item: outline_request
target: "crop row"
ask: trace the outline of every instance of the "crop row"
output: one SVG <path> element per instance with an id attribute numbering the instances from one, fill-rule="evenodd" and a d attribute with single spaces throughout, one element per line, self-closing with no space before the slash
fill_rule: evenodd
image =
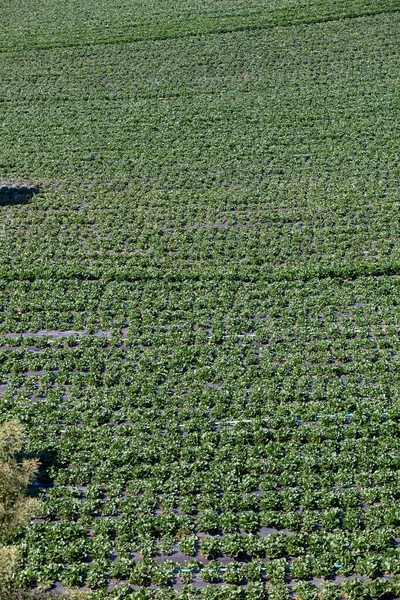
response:
<path id="1" fill-rule="evenodd" d="M 155 0 L 147 4 L 145 13 L 125 0 L 120 2 L 112 9 L 107 2 L 97 3 L 91 0 L 72 13 L 66 7 L 51 2 L 45 8 L 39 3 L 6 7 L 4 16 L 5 29 L 0 39 L 0 51 L 25 51 L 29 49 L 80 46 L 84 45 L 113 44 L 144 40 L 158 40 L 239 31 L 249 31 L 267 28 L 282 27 L 305 23 L 319 23 L 376 14 L 397 12 L 398 8 L 396 1 L 356 0 L 313 3 L 308 1 L 300 7 L 284 0 L 276 0 L 267 6 L 261 0 L 250 4 L 242 2 L 235 4 L 229 2 L 216 5 L 206 0 L 193 4 L 183 0 L 172 6 Z M 23 27 L 15 28 L 13 18 L 25 17 Z"/>

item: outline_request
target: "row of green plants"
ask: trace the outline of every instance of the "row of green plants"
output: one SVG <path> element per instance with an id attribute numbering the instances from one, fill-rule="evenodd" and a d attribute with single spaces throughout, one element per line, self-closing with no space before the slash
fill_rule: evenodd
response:
<path id="1" fill-rule="evenodd" d="M 94 600 L 105 600 L 109 598 L 117 600 L 171 600 L 176 597 L 185 600 L 192 600 L 199 598 L 206 600 L 321 600 L 374 600 L 385 599 L 389 600 L 398 596 L 399 592 L 399 579 L 378 579 L 372 582 L 366 582 L 360 579 L 350 579 L 342 584 L 328 583 L 322 586 L 307 582 L 302 582 L 293 587 L 286 584 L 265 585 L 261 583 L 249 583 L 247 587 L 238 586 L 233 584 L 228 586 L 212 584 L 200 589 L 188 584 L 184 585 L 179 593 L 169 589 L 154 590 L 142 588 L 134 592 L 129 585 L 120 586 L 110 593 L 92 592 L 90 598 Z"/>
<path id="2" fill-rule="evenodd" d="M 396 12 L 398 5 L 392 0 L 379 2 L 375 0 L 343 2 L 339 0 L 331 3 L 323 2 L 316 6 L 310 2 L 300 8 L 284 1 L 279 1 L 267 6 L 262 1 L 254 2 L 250 6 L 242 1 L 232 9 L 231 3 L 216 5 L 207 0 L 192 5 L 186 1 L 181 1 L 174 5 L 166 5 L 156 0 L 147 5 L 145 14 L 125 0 L 112 10 L 108 6 L 105 12 L 92 0 L 84 7 L 79 7 L 72 23 L 68 20 L 69 12 L 55 2 L 48 3 L 47 12 L 39 3 L 24 13 L 17 6 L 13 6 L 6 11 L 4 16 L 9 36 L 3 35 L 0 39 L 0 48 L 2 52 L 19 51 L 42 48 L 59 48 L 90 45 L 123 43 L 145 40 L 159 40 L 190 37 L 238 31 L 250 31 L 285 26 L 301 23 L 317 23 L 346 18 L 353 18 L 365 15 Z M 13 27 L 13 19 L 20 19 L 25 16 L 24 26 L 19 29 Z M 68 33 L 63 30 L 69 24 Z"/>

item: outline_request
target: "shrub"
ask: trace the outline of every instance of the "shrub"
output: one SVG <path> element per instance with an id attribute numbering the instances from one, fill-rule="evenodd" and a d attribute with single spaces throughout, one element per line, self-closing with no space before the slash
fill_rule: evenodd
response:
<path id="1" fill-rule="evenodd" d="M 0 547 L 0 598 L 1 600 L 12 597 L 13 591 L 17 589 L 17 570 L 20 562 L 17 549 L 13 546 L 8 546 L 6 547 Z"/>
<path id="2" fill-rule="evenodd" d="M 22 448 L 25 438 L 23 426 L 17 420 L 4 423 L 0 428 L 0 596 L 1 600 L 14 597 L 20 587 L 18 579 L 18 570 L 20 563 L 17 549 L 9 544 L 20 528 L 27 524 L 38 509 L 39 505 L 38 500 L 27 497 L 27 487 L 33 481 L 38 469 L 38 461 L 34 459 L 28 459 L 18 462 L 14 456 Z"/>
<path id="3" fill-rule="evenodd" d="M 0 426 L 0 543 L 7 543 L 15 536 L 19 529 L 28 523 L 40 506 L 38 500 L 27 497 L 27 487 L 34 479 L 38 469 L 38 461 L 34 459 L 27 459 L 19 462 L 14 458 L 15 454 L 21 450 L 25 437 L 23 426 L 17 421 L 10 421 Z"/>

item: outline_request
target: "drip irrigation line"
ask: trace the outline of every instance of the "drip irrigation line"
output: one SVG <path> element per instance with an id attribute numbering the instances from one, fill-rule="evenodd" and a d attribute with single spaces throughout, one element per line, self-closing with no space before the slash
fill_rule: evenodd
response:
<path id="1" fill-rule="evenodd" d="M 185 573 L 191 573 L 195 574 L 200 573 L 208 567 L 204 567 L 203 569 L 175 569 L 172 571 L 174 574 Z M 216 568 L 210 569 L 214 572 L 219 572 L 223 573 L 229 571 L 239 572 L 243 571 L 243 567 L 237 567 L 230 569 L 226 567 L 222 567 L 219 569 Z M 344 566 L 341 564 L 333 564 L 334 568 L 338 570 Z M 293 570 L 293 566 L 287 566 L 286 569 L 289 570 Z M 261 567 L 260 571 L 267 571 L 266 567 Z"/>

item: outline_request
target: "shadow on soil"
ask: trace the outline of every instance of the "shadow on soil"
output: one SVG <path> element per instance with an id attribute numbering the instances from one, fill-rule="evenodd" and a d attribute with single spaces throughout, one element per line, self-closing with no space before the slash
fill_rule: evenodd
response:
<path id="1" fill-rule="evenodd" d="M 20 461 L 24 459 L 30 459 L 34 458 L 39 460 L 39 469 L 35 480 L 29 487 L 29 495 L 36 497 L 40 488 L 50 488 L 54 486 L 54 482 L 51 473 L 54 469 L 54 468 L 59 469 L 66 467 L 66 465 L 61 463 L 58 459 L 56 450 L 44 450 L 36 453 L 29 453 L 21 452 L 16 455 L 17 460 Z"/>
<path id="2" fill-rule="evenodd" d="M 0 207 L 6 206 L 23 205 L 28 203 L 30 199 L 36 195 L 40 192 L 40 188 L 36 187 L 20 187 L 4 186 L 0 186 Z"/>

